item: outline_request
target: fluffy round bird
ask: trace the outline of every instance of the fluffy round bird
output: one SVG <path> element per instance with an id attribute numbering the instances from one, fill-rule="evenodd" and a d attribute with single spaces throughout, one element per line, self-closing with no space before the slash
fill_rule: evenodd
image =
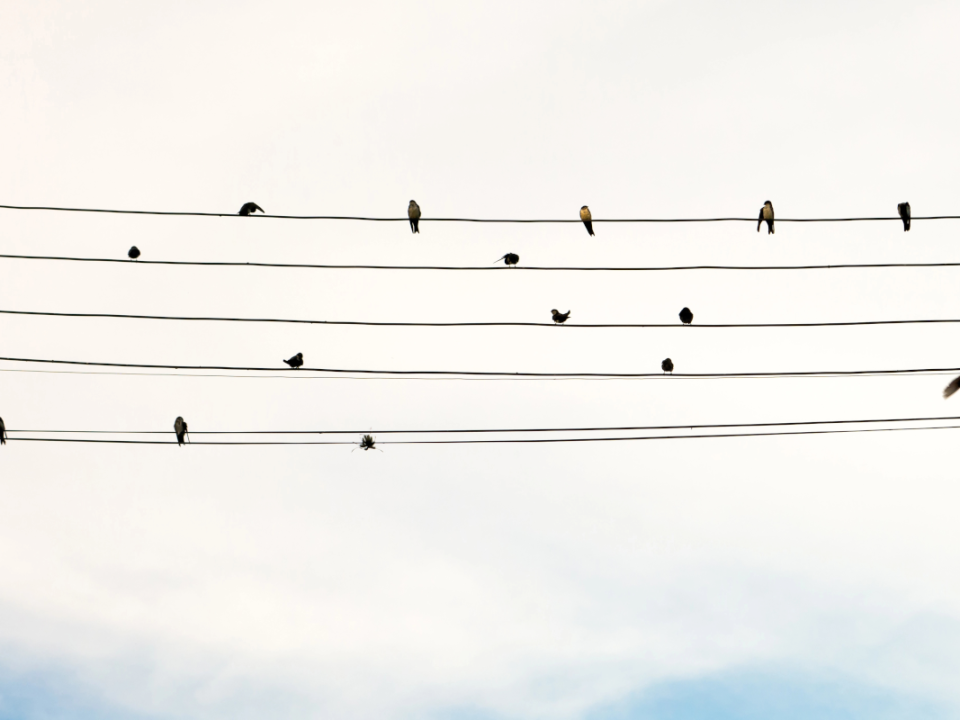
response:
<path id="1" fill-rule="evenodd" d="M 419 220 L 421 216 L 421 209 L 415 200 L 410 200 L 408 207 L 408 216 L 412 233 L 417 234 L 419 233 Z"/>
<path id="2" fill-rule="evenodd" d="M 758 219 L 757 231 L 758 233 L 764 220 L 767 224 L 768 230 L 768 234 L 775 234 L 774 223 L 774 210 L 771 201 L 767 200 L 764 204 L 760 211 Z"/>
<path id="3" fill-rule="evenodd" d="M 563 324 L 570 317 L 571 311 L 568 310 L 566 313 L 561 313 L 556 309 L 552 309 L 551 312 L 554 323 L 559 324 Z"/>
<path id="4" fill-rule="evenodd" d="M 580 208 L 580 218 L 587 230 L 590 236 L 594 236 L 595 234 L 592 227 L 592 216 L 588 206 L 585 205 Z"/>
<path id="5" fill-rule="evenodd" d="M 264 210 L 255 203 L 253 202 L 245 202 L 242 206 L 238 214 L 241 216 L 247 216 L 254 213 L 258 211 L 264 214 Z"/>
<path id="6" fill-rule="evenodd" d="M 184 444 L 188 428 L 187 422 L 183 418 L 182 416 L 178 416 L 175 421 L 174 428 L 176 434 L 178 445 Z"/>
<path id="7" fill-rule="evenodd" d="M 688 307 L 684 307 L 679 314 L 679 318 L 683 324 L 688 325 L 692 323 L 694 317 L 692 311 Z"/>
<path id="8" fill-rule="evenodd" d="M 303 353 L 298 353 L 289 359 L 282 361 L 284 362 L 294 369 L 299 368 L 303 365 Z"/>
<path id="9" fill-rule="evenodd" d="M 133 260 L 135 260 L 142 254 L 136 246 L 132 246 L 128 252 L 128 257 Z"/>
<path id="10" fill-rule="evenodd" d="M 911 224 L 911 208 L 909 202 L 904 202 L 897 205 L 899 215 L 902 220 L 905 232 L 910 230 Z"/>
<path id="11" fill-rule="evenodd" d="M 496 262 L 503 260 L 507 266 L 515 266 L 519 261 L 519 255 L 512 253 L 507 253 Z"/>
<path id="12" fill-rule="evenodd" d="M 674 364 L 670 358 L 667 358 L 662 361 L 661 366 L 663 372 L 668 373 L 672 373 L 674 369 Z"/>

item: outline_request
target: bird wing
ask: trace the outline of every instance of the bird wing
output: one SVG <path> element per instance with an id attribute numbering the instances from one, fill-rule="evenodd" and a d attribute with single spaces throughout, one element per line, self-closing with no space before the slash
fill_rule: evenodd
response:
<path id="1" fill-rule="evenodd" d="M 943 394 L 945 399 L 950 397 L 960 389 L 960 376 L 958 376 L 944 389 Z"/>
<path id="2" fill-rule="evenodd" d="M 265 213 L 265 211 L 259 206 L 255 204 L 253 204 L 253 209 L 262 213 Z"/>

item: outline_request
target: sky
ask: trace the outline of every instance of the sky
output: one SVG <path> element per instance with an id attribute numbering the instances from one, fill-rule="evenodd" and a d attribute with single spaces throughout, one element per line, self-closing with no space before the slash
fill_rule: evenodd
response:
<path id="1" fill-rule="evenodd" d="M 751 720 L 960 717 L 960 530 L 952 429 L 924 432 L 566 444 L 332 447 L 121 446 L 8 442 L 0 451 L 0 720 L 289 718 L 507 720 Z M 596 218 L 751 216 L 770 198 L 779 217 L 892 216 L 908 200 L 915 215 L 958 214 L 957 5 L 945 2 L 352 2 L 69 2 L 6 0 L 0 10 L 0 204 L 234 213 L 249 200 L 273 214 L 403 216 L 411 197 L 424 209 L 419 236 L 405 224 L 0 211 L 0 253 L 122 258 L 134 243 L 148 260 L 317 263 L 487 265 L 513 251 L 528 265 L 818 264 L 958 261 L 953 221 L 815 224 L 781 223 L 770 237 L 749 223 L 658 225 L 596 223 L 592 239 L 581 225 L 477 225 L 429 222 L 429 217 L 573 218 L 586 203 Z M 683 373 L 957 367 L 960 348 L 952 324 L 814 328 L 577 328 L 576 323 L 673 323 L 686 305 L 700 324 L 957 318 L 955 268 L 745 272 L 580 273 L 376 271 L 189 267 L 0 260 L 0 310 L 434 322 L 548 321 L 550 308 L 573 311 L 566 327 L 411 328 L 172 322 L 0 315 L 0 356 L 117 362 L 272 367 L 299 351 L 313 367 L 561 372 L 657 372 L 665 356 Z M 0 413 L 9 429 L 169 430 L 180 415 L 193 430 L 565 427 L 760 422 L 960 415 L 960 400 L 943 401 L 948 375 L 724 380 L 442 380 L 89 374 L 0 362 Z"/>

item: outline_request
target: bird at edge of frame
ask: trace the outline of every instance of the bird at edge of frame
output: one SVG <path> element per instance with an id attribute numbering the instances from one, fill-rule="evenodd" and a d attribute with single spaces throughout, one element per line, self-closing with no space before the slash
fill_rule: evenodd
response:
<path id="1" fill-rule="evenodd" d="M 592 225 L 592 215 L 588 206 L 585 205 L 580 208 L 580 218 L 588 232 L 590 236 L 595 236 L 595 234 Z"/>
<path id="2" fill-rule="evenodd" d="M 186 441 L 188 426 L 186 421 L 180 415 L 175 419 L 174 428 L 177 438 L 178 446 L 183 445 Z"/>
<path id="3" fill-rule="evenodd" d="M 674 369 L 674 363 L 670 358 L 666 358 L 661 362 L 661 367 L 664 373 L 672 373 Z"/>
<path id="4" fill-rule="evenodd" d="M 6 431 L 4 423 L 2 418 L 0 418 L 0 445 L 6 445 Z"/>
<path id="5" fill-rule="evenodd" d="M 135 260 L 140 257 L 141 253 L 139 249 L 135 246 L 132 246 L 128 252 L 128 256 L 131 260 Z"/>
<path id="6" fill-rule="evenodd" d="M 960 387 L 960 376 L 958 376 L 944 389 L 943 394 L 944 399 L 948 398 L 955 394 Z"/>
<path id="7" fill-rule="evenodd" d="M 517 265 L 520 259 L 518 255 L 513 253 L 507 253 L 495 262 L 504 261 L 505 265 L 509 267 L 512 267 Z"/>
<path id="8" fill-rule="evenodd" d="M 282 361 L 287 364 L 292 368 L 296 369 L 300 368 L 303 364 L 303 353 L 298 353 L 289 359 Z"/>
<path id="9" fill-rule="evenodd" d="M 903 203 L 899 203 L 897 207 L 899 216 L 902 220 L 905 232 L 910 230 L 911 226 L 911 209 L 909 201 Z"/>
<path id="10" fill-rule="evenodd" d="M 421 209 L 415 200 L 410 200 L 408 207 L 408 216 L 411 228 L 412 234 L 419 234 L 419 221 L 421 217 Z"/>
<path id="11" fill-rule="evenodd" d="M 764 204 L 760 211 L 758 219 L 757 231 L 758 233 L 764 220 L 767 224 L 768 230 L 768 234 L 775 234 L 774 223 L 774 209 L 771 201 L 767 200 Z"/>
<path id="12" fill-rule="evenodd" d="M 694 317 L 692 311 L 688 307 L 684 307 L 679 313 L 679 317 L 681 321 L 684 325 L 690 325 L 692 322 Z"/>
<path id="13" fill-rule="evenodd" d="M 560 313 L 556 308 L 551 310 L 553 320 L 555 324 L 561 324 L 565 323 L 570 316 L 571 312 L 569 310 L 565 313 Z"/>
<path id="14" fill-rule="evenodd" d="M 255 203 L 253 202 L 245 202 L 239 211 L 238 215 L 243 216 L 247 216 L 259 211 L 260 213 L 264 213 L 264 210 Z"/>

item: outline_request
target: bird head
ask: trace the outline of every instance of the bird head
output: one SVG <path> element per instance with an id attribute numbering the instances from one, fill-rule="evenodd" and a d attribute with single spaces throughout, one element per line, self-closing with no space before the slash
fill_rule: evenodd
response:
<path id="1" fill-rule="evenodd" d="M 553 309 L 552 308 L 551 313 L 555 315 L 559 314 L 559 312 L 557 309 Z"/>

